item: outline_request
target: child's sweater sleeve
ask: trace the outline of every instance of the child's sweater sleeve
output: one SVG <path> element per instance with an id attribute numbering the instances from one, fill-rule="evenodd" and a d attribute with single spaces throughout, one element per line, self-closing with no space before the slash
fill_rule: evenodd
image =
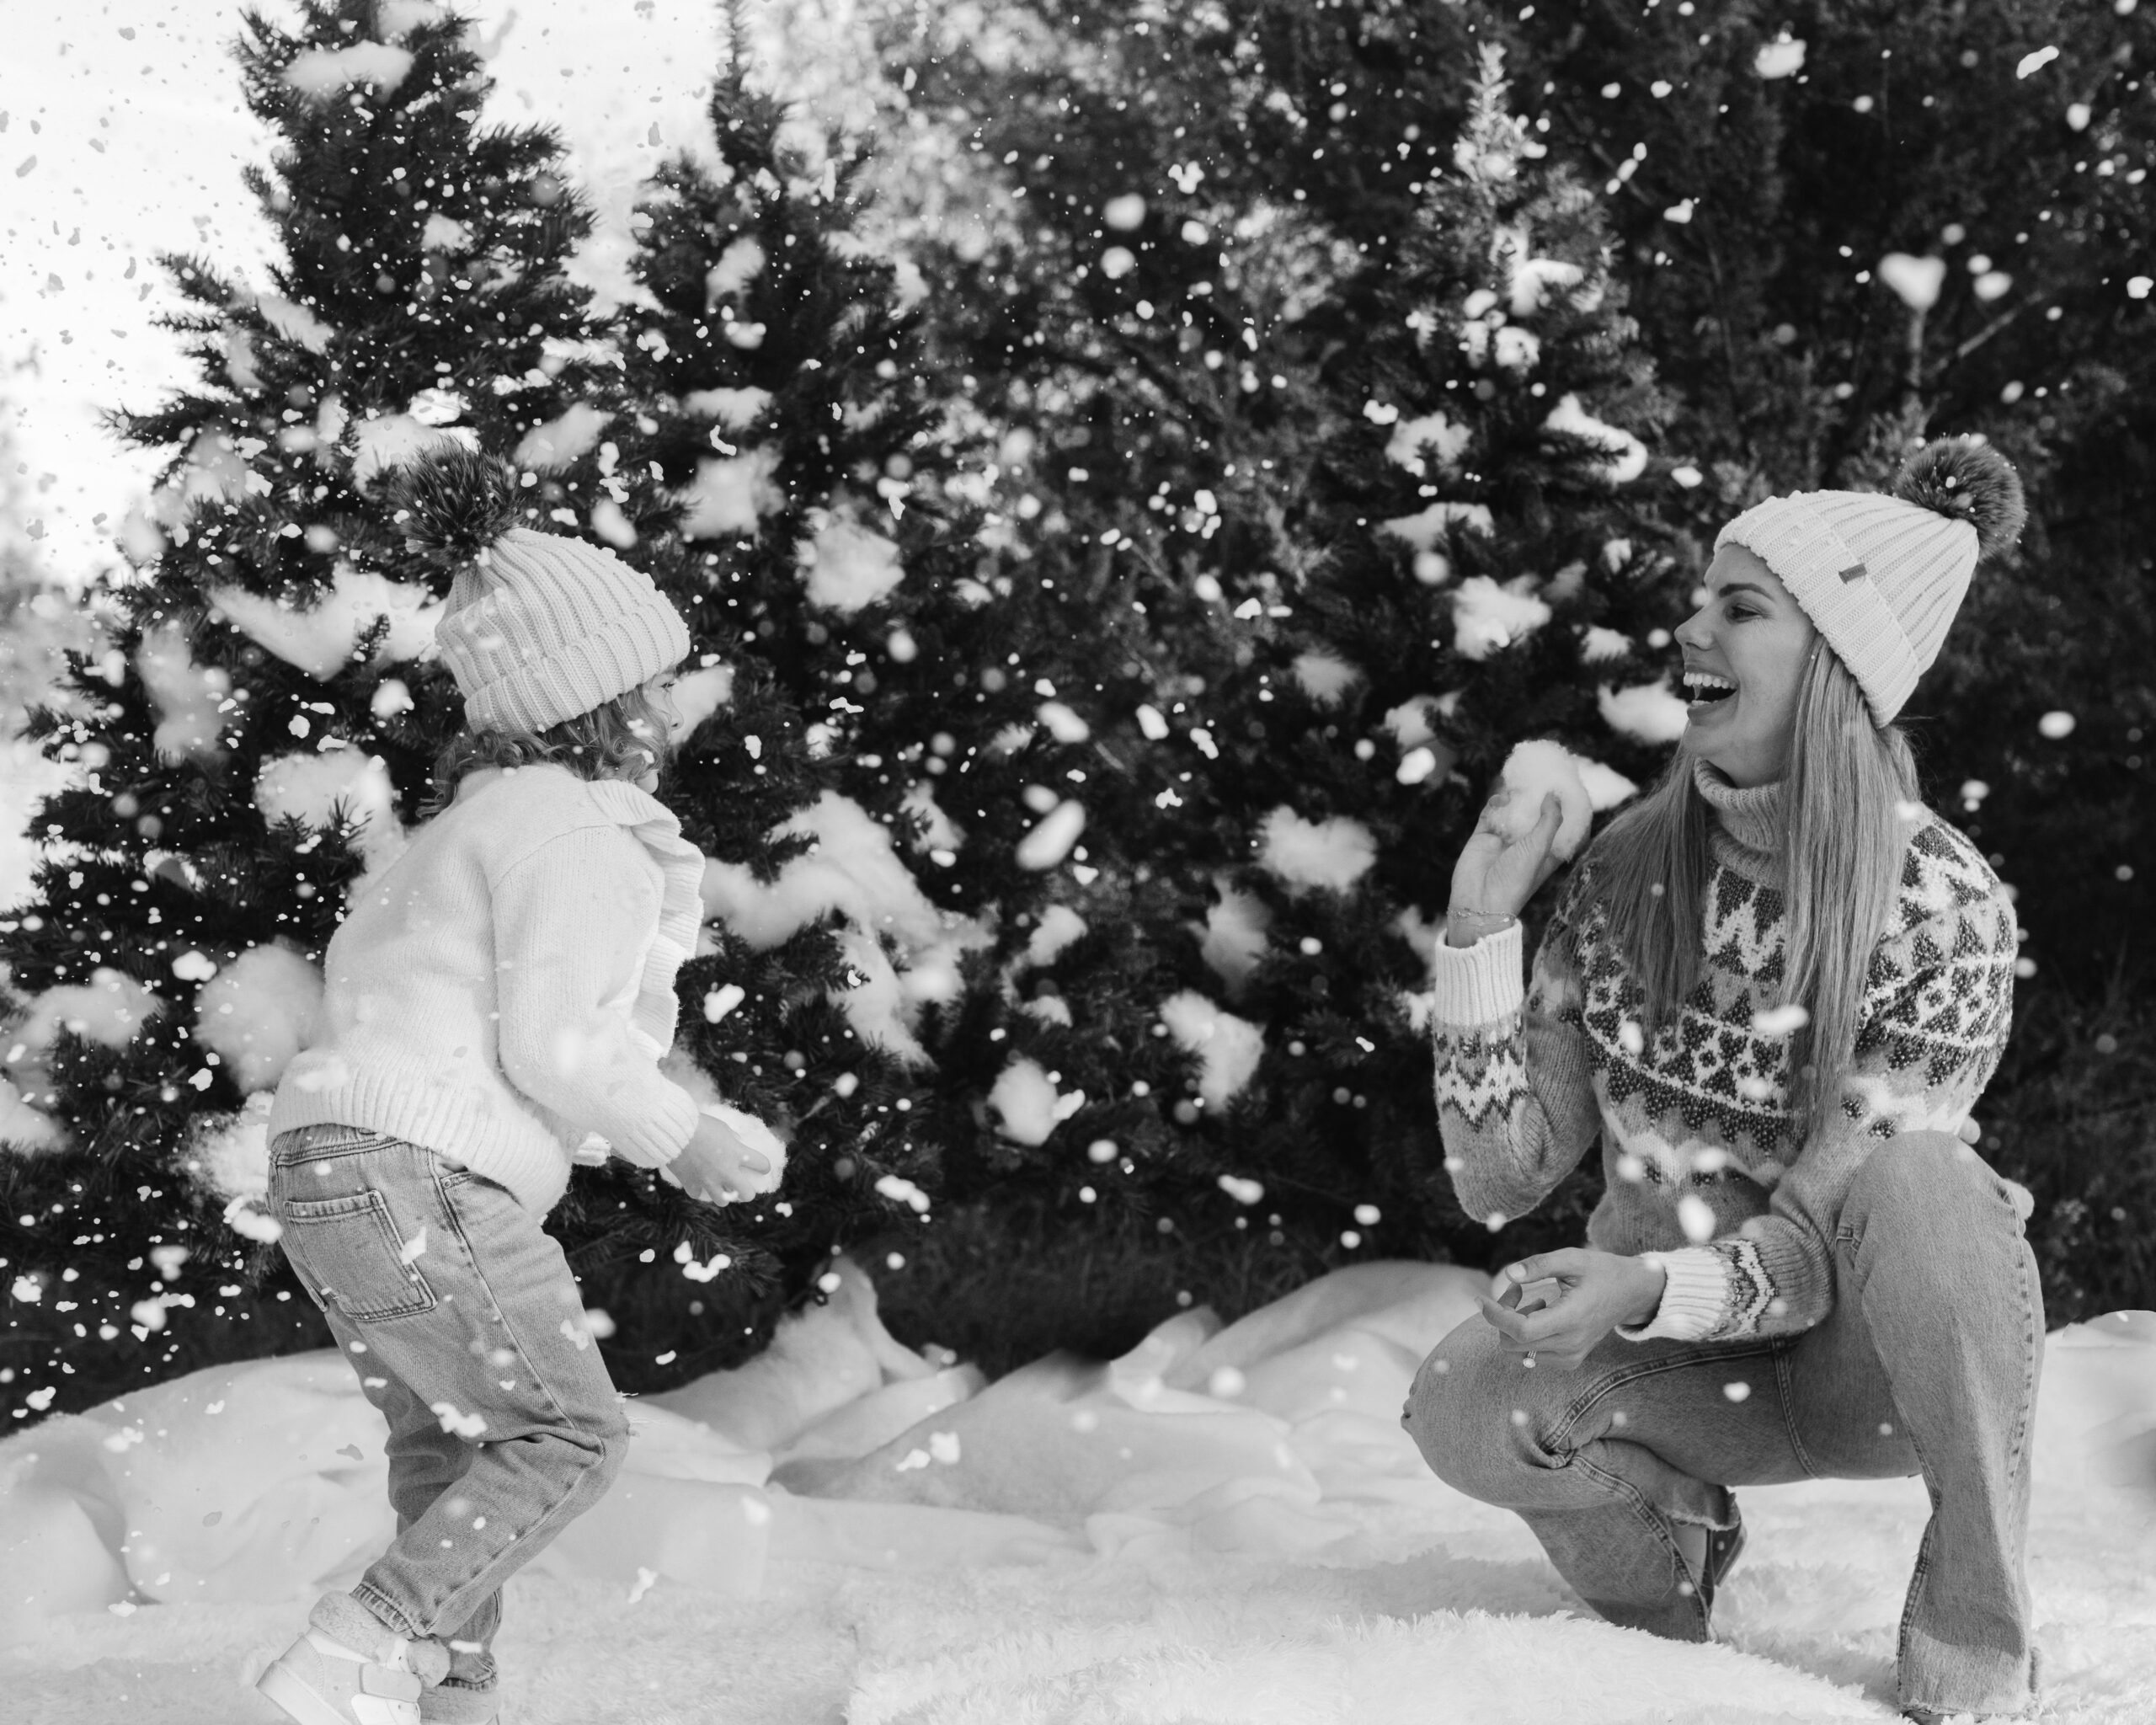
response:
<path id="1" fill-rule="evenodd" d="M 549 840 L 503 871 L 493 886 L 499 1061 L 515 1087 L 576 1129 L 597 1135 L 629 1162 L 661 1167 L 678 1156 L 696 1127 L 698 1108 L 686 1091 L 659 1074 L 655 1055 L 633 1040 L 629 1007 L 658 920 L 658 892 L 642 846 L 617 827 L 592 825 Z"/>
<path id="2" fill-rule="evenodd" d="M 1581 1014 L 1581 991 L 1568 956 L 1569 895 L 1538 949 L 1531 981 L 1522 985 L 1523 932 L 1517 923 L 1464 949 L 1439 942 L 1434 959 L 1435 996 L 1432 1020 L 1436 1059 L 1435 1091 L 1445 1158 L 1460 1203 L 1469 1215 L 1496 1226 L 1531 1211 L 1577 1163 L 1601 1130 Z"/>
<path id="3" fill-rule="evenodd" d="M 1839 1103 L 1812 1135 L 1771 1195 L 1768 1211 L 1743 1223 L 1737 1235 L 1653 1256 L 1668 1274 L 1662 1305 L 1648 1326 L 1621 1332 L 1630 1339 L 1710 1340 L 1801 1332 L 1820 1322 L 1833 1308 L 1834 1234 L 1851 1181 L 1865 1158 L 1901 1132 L 1956 1131 L 1971 1113 L 1998 1064 L 2010 1027 L 2017 926 L 2009 900 L 1978 858 L 1934 839 L 1928 900 L 1874 951 L 1852 1071 Z"/>

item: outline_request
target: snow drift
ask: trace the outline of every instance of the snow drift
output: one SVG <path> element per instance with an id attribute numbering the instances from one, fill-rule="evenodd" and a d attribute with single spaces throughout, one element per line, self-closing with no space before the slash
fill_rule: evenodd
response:
<path id="1" fill-rule="evenodd" d="M 1225 1328 L 1203 1309 L 1175 1316 L 1124 1358 L 1099 1365 L 1054 1355 L 999 1380 L 900 1345 L 883 1328 L 867 1279 L 843 1262 L 830 1303 L 790 1317 L 757 1360 L 632 1404 L 632 1455 L 612 1493 L 514 1583 L 503 1643 L 510 1702 L 523 1721 L 626 1725 L 670 1717 L 664 1698 L 695 1695 L 696 1716 L 750 1724 L 948 1725 L 993 1721 L 1228 1725 L 1508 1725 L 1524 1719 L 1764 1725 L 1887 1717 L 1895 1621 L 1927 1505 L 1919 1482 L 1816 1482 L 1744 1493 L 1753 1544 L 1721 1595 L 1721 1647 L 1668 1643 L 1588 1619 L 1512 1515 L 1460 1498 L 1429 1475 L 1396 1422 L 1412 1370 L 1431 1344 L 1470 1312 L 1484 1279 L 1455 1268 L 1380 1262 L 1335 1273 Z M 295 1631 L 313 1589 L 347 1584 L 389 1535 L 381 1423 L 345 1364 L 328 1352 L 205 1370 L 0 1442 L 0 1694 L 40 1725 L 254 1718 L 241 1685 Z M 2125 1314 L 2053 1335 L 2042 1384 L 2032 1572 L 2047 1658 L 2047 1719 L 2087 1725 L 2156 1715 L 2156 1314 Z"/>

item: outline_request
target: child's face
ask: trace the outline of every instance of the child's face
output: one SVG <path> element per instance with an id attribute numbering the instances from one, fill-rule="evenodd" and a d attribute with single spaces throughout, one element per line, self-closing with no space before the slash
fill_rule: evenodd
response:
<path id="1" fill-rule="evenodd" d="M 653 679 L 643 686 L 644 697 L 667 726 L 664 745 L 670 751 L 681 740 L 684 726 L 682 715 L 675 699 L 679 670 L 670 670 Z"/>
<path id="2" fill-rule="evenodd" d="M 678 672 L 671 670 L 647 681 L 639 690 L 645 701 L 664 727 L 664 735 L 651 740 L 654 758 L 645 772 L 636 777 L 633 782 L 648 793 L 657 789 L 662 762 L 680 742 L 686 727 L 675 695 Z"/>

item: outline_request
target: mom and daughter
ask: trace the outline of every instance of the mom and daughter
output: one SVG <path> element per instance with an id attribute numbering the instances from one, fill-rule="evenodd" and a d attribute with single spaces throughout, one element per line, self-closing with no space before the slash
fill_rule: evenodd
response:
<path id="1" fill-rule="evenodd" d="M 1610 825 L 1571 871 L 1528 975 L 1519 914 L 1556 870 L 1556 798 L 1523 837 L 1487 812 L 1458 861 L 1436 974 L 1437 1100 L 1447 1168 L 1468 1213 L 1497 1222 L 1529 1212 L 1601 1138 L 1606 1188 L 1583 1247 L 1508 1268 L 1502 1295 L 1437 1345 L 1417 1376 L 1403 1420 L 1435 1472 L 1461 1492 L 1518 1511 L 1579 1597 L 1609 1621 L 1677 1639 L 1708 1640 L 1714 1597 L 1745 1540 L 1732 1487 L 1815 1477 L 1924 1477 L 1933 1506 L 1899 1631 L 1899 1690 L 1908 1718 L 2014 1717 L 2033 1707 L 2037 1672 L 2023 1554 L 2042 1311 L 2022 1194 L 1963 1141 L 2009 1030 L 2017 932 L 2008 895 L 1968 841 L 1923 806 L 1898 713 L 1937 654 L 1979 558 L 2012 542 L 2024 514 L 2019 480 L 1988 446 L 1965 438 L 1927 446 L 1887 495 L 1826 490 L 1769 499 L 1721 531 L 1699 611 L 1677 631 L 1692 699 L 1684 740 L 1661 787 Z M 699 927 L 701 856 L 651 792 L 680 726 L 670 692 L 688 631 L 649 579 L 597 547 L 515 526 L 513 494 L 494 463 L 451 451 L 407 473 L 408 532 L 456 569 L 439 643 L 466 702 L 467 729 L 442 759 L 434 817 L 353 908 L 326 953 L 325 1033 L 286 1075 L 272 1115 L 271 1203 L 288 1255 L 390 1429 L 387 1450 L 398 1536 L 350 1593 L 326 1595 L 260 1687 L 304 1725 L 484 1725 L 499 1718 L 492 1646 L 504 1581 L 606 1491 L 628 1430 L 545 1216 L 596 1142 L 714 1201 L 768 1187 L 771 1162 L 659 1071 L 675 1023 L 675 979 Z"/>

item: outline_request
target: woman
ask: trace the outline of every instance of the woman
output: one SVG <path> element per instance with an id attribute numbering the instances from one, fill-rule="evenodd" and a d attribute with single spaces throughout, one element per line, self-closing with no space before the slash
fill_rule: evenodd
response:
<path id="1" fill-rule="evenodd" d="M 2007 1038 L 2017 932 L 2009 896 L 1972 846 L 1918 801 L 1913 759 L 1894 718 L 1940 644 L 1979 558 L 2011 543 L 2025 516 L 2018 478 L 1988 446 L 1961 438 L 1926 446 L 1886 495 L 1828 491 L 1769 499 L 1720 534 L 1702 606 L 1679 630 L 1690 720 L 1665 782 L 1602 835 L 1572 873 L 1524 987 L 1518 912 L 1554 869 L 1555 798 L 1526 838 L 1506 841 L 1486 818 L 1459 859 L 1437 971 L 1437 1095 L 1447 1165 L 1463 1205 L 1495 1226 L 1534 1208 L 1600 1135 L 1608 1188 L 1579 1249 L 1511 1266 L 1503 1297 L 1444 1339 L 1418 1374 L 1404 1418 L 1433 1470 L 1462 1492 L 1519 1511 L 1568 1583 L 1604 1618 L 1678 1639 L 1708 1639 L 1713 1595 L 1744 1539 L 1731 1487 L 1804 1478 L 1924 1476 L 1934 1503 L 1900 1628 L 1898 1688 L 1908 1718 L 2019 1715 L 2033 1705 L 2036 1658 L 2024 1562 L 2031 1422 L 2043 1322 L 2024 1192 L 1994 1174 L 1960 1135 Z"/>

